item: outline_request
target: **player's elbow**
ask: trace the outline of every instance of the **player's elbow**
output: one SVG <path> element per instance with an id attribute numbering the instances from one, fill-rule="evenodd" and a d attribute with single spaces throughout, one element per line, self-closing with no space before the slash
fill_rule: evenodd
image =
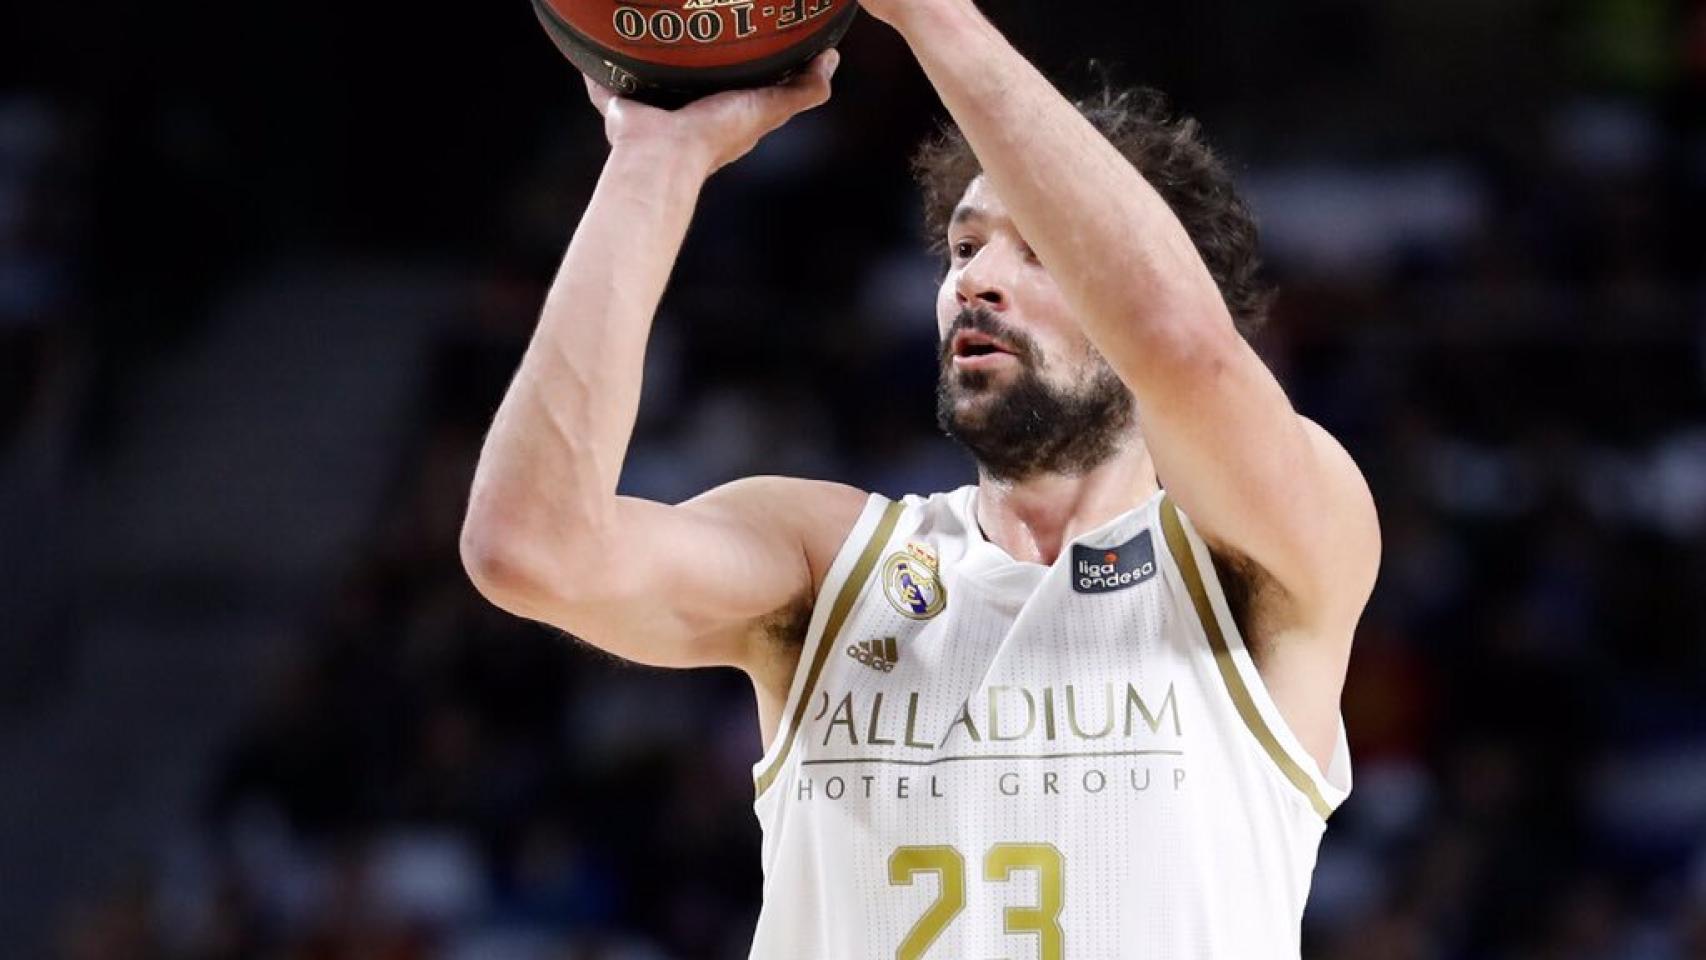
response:
<path id="1" fill-rule="evenodd" d="M 476 589 L 489 600 L 503 607 L 500 598 L 514 593 L 527 574 L 526 566 L 518 554 L 512 534 L 499 524 L 479 519 L 471 512 L 465 520 L 460 534 L 459 549 L 463 569 Z"/>
<path id="2" fill-rule="evenodd" d="M 601 586 L 575 558 L 600 555 L 598 549 L 572 537 L 543 536 L 535 527 L 471 512 L 464 520 L 459 543 L 460 558 L 465 572 L 478 592 L 493 604 L 514 614 L 544 620 L 546 611 L 574 604 L 580 595 L 597 593 Z"/>
<path id="3" fill-rule="evenodd" d="M 574 498 L 550 499 L 538 495 L 534 481 L 522 482 L 493 469 L 491 476 L 477 476 L 465 511 L 459 541 L 460 558 L 467 574 L 480 591 L 496 601 L 492 594 L 534 589 L 543 584 L 564 583 L 565 575 L 575 573 L 576 558 L 598 556 L 599 544 L 615 524 L 603 500 L 585 504 Z"/>
<path id="4" fill-rule="evenodd" d="M 522 533 L 495 525 L 465 523 L 460 540 L 461 559 L 465 572 L 479 593 L 491 604 L 512 615 L 552 626 L 588 645 L 627 660 L 653 666 L 678 668 L 735 662 L 719 649 L 696 650 L 683 645 L 640 643 L 634 638 L 648 636 L 647 615 L 658 611 L 647 608 L 649 598 L 598 558 L 610 556 L 602 547 L 584 542 L 556 543 L 548 547 Z M 592 558 L 583 562 L 571 558 L 576 555 Z M 566 556 L 558 551 L 574 551 Z"/>

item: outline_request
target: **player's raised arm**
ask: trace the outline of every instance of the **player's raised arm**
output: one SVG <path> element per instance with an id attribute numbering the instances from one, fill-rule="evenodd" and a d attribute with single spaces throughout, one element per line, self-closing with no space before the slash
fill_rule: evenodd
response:
<path id="1" fill-rule="evenodd" d="M 1015 229 L 1056 282 L 1088 336 L 1135 395 L 1145 442 L 1161 480 L 1210 543 L 1250 558 L 1284 588 L 1308 632 L 1345 644 L 1372 586 L 1380 546 L 1372 500 L 1361 474 L 1337 441 L 1295 412 L 1280 385 L 1237 331 L 1220 291 L 1179 219 L 1138 171 L 996 31 L 969 0 L 863 0 L 864 7 L 903 35 L 973 150 Z M 980 210 L 961 208 L 955 222 L 975 225 Z"/>
<path id="2" fill-rule="evenodd" d="M 752 665 L 754 625 L 806 597 L 863 504 L 863 496 L 844 487 L 774 478 L 738 482 L 676 507 L 617 497 L 617 483 L 637 413 L 644 351 L 652 321 L 705 179 L 797 113 L 827 100 L 834 52 L 785 86 L 720 94 L 671 113 L 624 101 L 589 83 L 589 93 L 604 116 L 612 151 L 543 308 L 538 328 L 488 434 L 476 474 L 462 536 L 463 563 L 484 596 L 513 613 L 556 625 L 621 657 L 661 666 Z"/>

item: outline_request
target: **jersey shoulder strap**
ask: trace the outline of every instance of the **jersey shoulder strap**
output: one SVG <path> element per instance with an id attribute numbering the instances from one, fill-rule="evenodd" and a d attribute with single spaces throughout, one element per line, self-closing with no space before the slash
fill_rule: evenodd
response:
<path id="1" fill-rule="evenodd" d="M 838 637 L 901 518 L 904 504 L 873 493 L 833 562 L 820 587 L 787 700 L 782 710 L 782 721 L 766 754 L 754 767 L 756 794 L 760 798 L 785 767 L 796 734 L 831 651 L 836 649 Z"/>
<path id="2" fill-rule="evenodd" d="M 1206 542 L 1169 495 L 1162 500 L 1160 515 L 1162 532 L 1226 692 L 1241 721 L 1283 777 L 1293 785 L 1323 819 L 1328 819 L 1350 790 L 1348 755 L 1342 722 L 1332 767 L 1324 772 L 1290 729 L 1268 692 L 1232 614 Z"/>

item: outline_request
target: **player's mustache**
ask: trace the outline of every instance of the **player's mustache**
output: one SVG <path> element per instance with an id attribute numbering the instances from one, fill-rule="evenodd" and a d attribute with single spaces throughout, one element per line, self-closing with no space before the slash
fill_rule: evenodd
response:
<path id="1" fill-rule="evenodd" d="M 1023 331 L 1006 324 L 996 318 L 991 310 L 980 307 L 968 307 L 961 310 L 941 340 L 939 351 L 939 364 L 946 365 L 951 361 L 953 340 L 962 331 L 978 332 L 1007 344 L 1022 362 L 1027 363 L 1035 350 L 1034 341 Z"/>

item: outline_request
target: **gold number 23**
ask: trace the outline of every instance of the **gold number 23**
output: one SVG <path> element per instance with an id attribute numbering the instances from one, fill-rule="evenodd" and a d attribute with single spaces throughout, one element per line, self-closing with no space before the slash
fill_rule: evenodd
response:
<path id="1" fill-rule="evenodd" d="M 1058 919 L 1062 908 L 1063 884 L 1063 856 L 1057 848 L 1047 843 L 1006 843 L 993 846 L 984 859 L 984 879 L 989 882 L 1007 882 L 1017 870 L 1037 871 L 1039 902 L 1036 907 L 1010 907 L 1005 910 L 1004 931 L 1009 934 L 1038 934 L 1041 960 L 1063 960 L 1063 935 Z M 965 863 L 960 851 L 950 846 L 905 846 L 896 849 L 889 859 L 889 884 L 909 887 L 917 873 L 936 873 L 938 878 L 939 895 L 897 948 L 895 960 L 920 960 L 965 904 Z"/>

